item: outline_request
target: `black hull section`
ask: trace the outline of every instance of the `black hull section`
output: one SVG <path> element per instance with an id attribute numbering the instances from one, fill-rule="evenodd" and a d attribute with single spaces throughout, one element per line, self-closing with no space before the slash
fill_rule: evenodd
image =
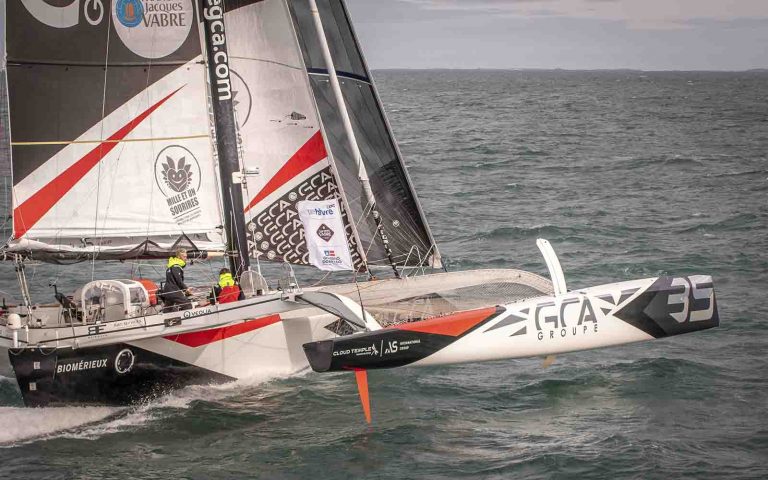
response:
<path id="1" fill-rule="evenodd" d="M 33 407 L 76 405 L 105 405 L 122 406 L 141 403 L 187 385 L 221 383 L 234 380 L 234 378 L 163 356 L 126 344 L 117 344 L 103 347 L 76 349 L 31 349 L 9 350 L 9 356 L 26 406 Z"/>

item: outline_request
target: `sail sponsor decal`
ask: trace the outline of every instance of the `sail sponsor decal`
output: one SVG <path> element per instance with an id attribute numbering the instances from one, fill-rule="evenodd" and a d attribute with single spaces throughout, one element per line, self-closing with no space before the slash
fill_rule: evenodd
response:
<path id="1" fill-rule="evenodd" d="M 157 59 L 166 57 L 179 50 L 188 38 L 195 20 L 194 6 L 191 0 L 112 0 L 111 23 L 123 44 L 135 54 L 148 59 Z M 41 0 L 20 0 L 27 11 L 38 21 L 53 28 L 66 29 L 79 26 L 82 17 L 91 26 L 102 25 L 110 2 L 106 0 L 76 0 L 65 6 L 52 5 Z"/>
<path id="2" fill-rule="evenodd" d="M 184 225 L 202 216 L 202 205 L 198 197 L 202 181 L 202 170 L 194 154 L 188 149 L 180 145 L 170 145 L 161 150 L 155 161 L 155 176 L 158 187 L 166 199 L 170 214 L 178 225 Z"/>
<path id="3" fill-rule="evenodd" d="M 232 99 L 237 125 L 241 129 L 246 126 L 250 118 L 253 104 L 253 99 L 251 91 L 246 81 L 239 73 L 232 69 L 230 70 L 232 85 Z"/>
<path id="4" fill-rule="evenodd" d="M 22 5 L 39 21 L 54 28 L 62 29 L 76 26 L 79 22 L 81 4 L 83 8 L 83 13 L 87 21 L 93 25 L 100 23 L 104 13 L 104 9 L 103 0 L 87 0 L 83 2 L 76 0 L 67 5 L 53 5 L 40 0 L 21 0 Z M 94 9 L 96 13 L 94 17 Z"/>
<path id="5" fill-rule="evenodd" d="M 209 32 L 208 39 L 209 62 L 214 73 L 212 80 L 215 80 L 215 96 L 218 102 L 229 101 L 233 98 L 228 54 L 224 20 L 224 8 L 221 4 L 221 0 L 203 0 L 204 4 L 203 9 L 203 16 L 205 20 L 207 32 Z"/>
<path id="6" fill-rule="evenodd" d="M 341 210 L 338 199 L 315 201 L 302 201 L 297 204 L 299 217 L 304 228 L 309 254 L 309 263 L 322 270 L 335 271 L 354 270 L 354 266 L 344 231 L 344 221 L 341 214 Z M 340 233 L 336 235 L 332 234 L 334 229 Z"/>
<path id="7" fill-rule="evenodd" d="M 259 213 L 247 222 L 246 229 L 250 255 L 254 257 L 262 256 L 269 260 L 309 265 L 309 256 L 305 236 L 305 231 L 298 215 L 298 202 L 305 200 L 320 200 L 338 197 L 338 190 L 329 166 L 306 178 L 273 202 L 261 208 Z M 349 247 L 355 267 L 360 267 L 362 262 L 346 211 L 342 207 L 342 213 L 345 235 L 349 243 Z"/>
<path id="8" fill-rule="evenodd" d="M 183 85 L 163 98 L 129 122 L 69 167 L 14 209 L 13 220 L 15 238 L 20 238 L 29 230 L 63 197 L 128 135 L 150 115 L 180 90 L 184 87 Z"/>
<path id="9" fill-rule="evenodd" d="M 115 0 L 113 4 L 112 14 L 113 18 L 112 24 L 121 40 L 126 47 L 139 56 L 150 59 L 157 59 L 165 57 L 175 52 L 184 44 L 194 23 L 194 11 L 192 0 Z"/>

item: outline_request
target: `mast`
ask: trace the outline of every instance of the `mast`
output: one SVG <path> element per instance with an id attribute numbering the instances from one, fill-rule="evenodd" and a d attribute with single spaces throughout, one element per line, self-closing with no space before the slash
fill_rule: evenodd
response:
<path id="1" fill-rule="evenodd" d="M 200 0 L 200 11 L 203 18 L 205 47 L 215 134 L 221 183 L 225 225 L 230 268 L 237 279 L 244 272 L 250 269 L 250 263 L 246 231 L 241 180 L 235 178 L 242 178 L 240 164 L 238 155 L 236 125 L 224 20 L 224 8 L 219 0 Z"/>
<path id="2" fill-rule="evenodd" d="M 333 92 L 355 162 L 358 169 L 358 177 L 363 189 L 366 200 L 371 211 L 386 254 L 396 278 L 401 278 L 394 261 L 388 238 L 385 232 L 381 216 L 377 208 L 377 204 L 371 188 L 369 179 L 351 122 L 336 71 L 320 15 L 316 0 L 309 0 L 310 8 L 314 22 Z"/>

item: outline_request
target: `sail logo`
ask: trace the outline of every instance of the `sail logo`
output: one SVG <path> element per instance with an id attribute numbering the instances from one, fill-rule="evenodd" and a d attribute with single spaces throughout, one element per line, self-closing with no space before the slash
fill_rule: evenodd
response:
<path id="1" fill-rule="evenodd" d="M 191 0 L 116 0 L 112 11 L 113 25 L 124 45 L 134 53 L 145 58 L 155 59 L 166 57 L 177 51 L 184 43 L 188 37 L 194 22 L 194 7 Z"/>
<path id="2" fill-rule="evenodd" d="M 121 24 L 129 28 L 135 27 L 142 23 L 142 21 L 144 14 L 144 7 L 140 0 L 118 0 L 116 3 L 115 9 L 117 17 Z"/>
<path id="3" fill-rule="evenodd" d="M 33 15 L 37 20 L 51 27 L 62 29 L 73 27 L 79 24 L 79 16 L 81 1 L 77 0 L 65 6 L 55 6 L 40 0 L 20 0 L 29 13 Z M 82 3 L 83 7 L 83 15 L 88 23 L 95 26 L 102 22 L 105 11 L 103 0 L 86 0 Z"/>
<path id="4" fill-rule="evenodd" d="M 162 175 L 165 183 L 173 190 L 180 193 L 187 189 L 192 181 L 193 174 L 191 170 L 191 165 L 186 163 L 186 157 L 181 157 L 176 164 L 172 157 L 166 157 L 166 161 L 162 165 Z"/>
<path id="5" fill-rule="evenodd" d="M 160 190 L 165 197 L 171 216 L 178 225 L 186 224 L 202 216 L 202 206 L 197 194 L 201 186 L 201 168 L 196 158 L 189 149 L 179 145 L 171 145 L 161 150 L 155 161 L 155 172 L 156 182 Z"/>
<path id="6" fill-rule="evenodd" d="M 207 0 L 208 7 L 205 7 L 203 11 L 208 39 L 208 53 L 210 65 L 215 75 L 217 99 L 219 102 L 232 100 L 233 97 L 226 41 L 225 25 L 223 19 L 224 13 L 224 9 L 220 4 L 220 0 Z"/>
<path id="7" fill-rule="evenodd" d="M 324 250 L 321 262 L 325 266 L 339 266 L 343 265 L 343 260 L 336 254 L 335 250 Z"/>
<path id="8" fill-rule="evenodd" d="M 319 217 L 336 216 L 335 210 L 336 204 L 329 204 L 320 208 L 316 207 L 307 209 L 307 213 L 314 216 Z"/>
<path id="9" fill-rule="evenodd" d="M 251 115 L 253 100 L 250 89 L 242 76 L 232 69 L 230 69 L 232 85 L 232 93 L 233 107 L 235 111 L 237 125 L 241 128 L 247 124 Z"/>
<path id="10" fill-rule="evenodd" d="M 334 234 L 333 230 L 325 224 L 323 224 L 325 223 L 321 224 L 316 233 L 322 239 L 327 242 L 330 241 Z"/>

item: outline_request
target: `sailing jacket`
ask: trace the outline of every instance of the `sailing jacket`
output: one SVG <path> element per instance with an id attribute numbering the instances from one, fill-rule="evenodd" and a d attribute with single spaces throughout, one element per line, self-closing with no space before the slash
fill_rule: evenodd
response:
<path id="1" fill-rule="evenodd" d="M 214 295 L 217 303 L 228 303 L 236 301 L 241 297 L 241 289 L 235 282 L 231 273 L 222 273 L 219 278 L 219 283 L 214 288 Z"/>
<path id="2" fill-rule="evenodd" d="M 164 289 L 164 293 L 181 292 L 187 290 L 187 287 L 184 281 L 184 268 L 187 262 L 177 257 L 173 256 L 169 258 L 166 271 L 166 277 Z"/>

